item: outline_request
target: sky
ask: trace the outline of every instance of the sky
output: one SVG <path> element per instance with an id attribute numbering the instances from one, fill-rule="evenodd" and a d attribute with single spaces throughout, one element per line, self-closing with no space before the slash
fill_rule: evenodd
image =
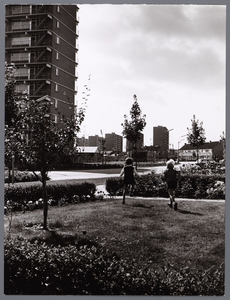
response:
<path id="1" fill-rule="evenodd" d="M 226 5 L 176 5 L 140 4 L 136 5 L 126 4 L 83 4 L 79 7 L 78 72 L 78 89 L 77 104 L 82 106 L 85 89 L 84 84 L 90 88 L 90 95 L 87 99 L 86 115 L 79 136 L 99 135 L 114 132 L 122 136 L 124 115 L 130 116 L 130 110 L 134 100 L 132 96 L 136 95 L 142 114 L 146 116 L 146 126 L 143 131 L 144 137 L 144 145 L 153 145 L 153 126 L 166 126 L 169 131 L 169 138 L 170 148 L 178 149 L 187 141 L 185 136 L 191 126 L 191 121 L 194 114 L 199 123 L 203 122 L 207 142 L 219 140 L 221 135 L 226 132 Z"/>

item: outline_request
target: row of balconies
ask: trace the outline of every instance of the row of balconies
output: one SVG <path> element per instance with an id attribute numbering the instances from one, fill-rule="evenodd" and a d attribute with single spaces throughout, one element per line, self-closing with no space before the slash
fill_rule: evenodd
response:
<path id="1" fill-rule="evenodd" d="M 6 17 L 15 16 L 27 15 L 34 14 L 40 14 L 49 12 L 50 10 L 49 6 L 45 5 L 6 5 Z"/>

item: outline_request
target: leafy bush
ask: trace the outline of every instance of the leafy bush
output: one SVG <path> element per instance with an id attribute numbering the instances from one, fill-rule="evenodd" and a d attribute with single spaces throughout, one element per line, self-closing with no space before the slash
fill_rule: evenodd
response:
<path id="1" fill-rule="evenodd" d="M 108 178 L 106 181 L 106 189 L 108 193 L 112 196 L 121 195 L 123 190 L 123 180 L 119 177 L 111 177 L 113 178 Z"/>
<path id="2" fill-rule="evenodd" d="M 211 184 L 210 183 L 206 192 L 208 196 L 207 197 L 207 198 L 214 199 L 221 199 L 225 198 L 225 185 L 223 181 L 219 181 L 219 180 Z"/>
<path id="3" fill-rule="evenodd" d="M 116 253 L 112 253 L 95 243 L 85 241 L 65 246 L 57 245 L 50 245 L 44 242 L 35 241 L 31 242 L 25 239 L 19 237 L 14 240 L 9 239 L 5 240 L 4 267 L 4 291 L 6 295 L 185 295 L 206 295 L 210 296 L 215 295 L 224 295 L 224 271 L 222 265 L 219 269 L 206 271 L 192 270 L 186 265 L 179 271 L 175 270 L 172 266 L 165 266 L 158 270 L 153 270 L 149 268 L 144 268 L 131 258 L 129 261 L 118 257 Z"/>
<path id="4" fill-rule="evenodd" d="M 96 187 L 94 183 L 87 182 L 79 183 L 76 181 L 62 181 L 60 182 L 47 182 L 47 190 L 49 199 L 51 199 L 47 202 L 51 205 L 55 205 L 59 204 L 62 205 L 68 203 L 74 203 L 87 201 L 94 198 L 94 194 L 96 190 Z M 40 208 L 42 204 L 40 200 L 42 197 L 42 187 L 41 183 L 20 183 L 12 185 L 6 185 L 4 190 L 5 194 L 5 203 L 6 207 L 10 207 L 14 210 L 31 209 Z"/>
<path id="5" fill-rule="evenodd" d="M 15 170 L 14 173 L 14 182 L 28 182 L 39 181 L 41 177 L 40 175 L 36 175 L 32 172 L 28 171 L 23 171 Z M 4 175 L 5 180 L 4 178 L 5 183 L 9 183 L 12 182 L 12 174 L 9 179 L 9 176 L 8 171 L 6 171 L 5 170 Z M 50 177 L 46 178 L 49 179 L 49 178 Z"/>
<path id="6" fill-rule="evenodd" d="M 225 175 L 219 174 L 213 174 L 205 175 L 201 173 L 200 174 L 188 173 L 182 172 L 178 184 L 176 191 L 176 197 L 193 198 L 197 199 L 201 198 L 206 199 L 210 199 L 213 195 L 214 199 L 225 199 Z M 136 182 L 133 193 L 134 196 L 149 197 L 168 197 L 167 189 L 167 185 L 163 179 L 163 175 L 152 172 L 151 174 L 146 175 L 142 175 L 136 178 Z M 122 191 L 123 183 L 122 179 L 114 177 L 106 179 L 106 188 L 107 192 L 111 195 L 121 195 Z M 214 186 L 216 182 L 222 182 L 221 187 Z"/>

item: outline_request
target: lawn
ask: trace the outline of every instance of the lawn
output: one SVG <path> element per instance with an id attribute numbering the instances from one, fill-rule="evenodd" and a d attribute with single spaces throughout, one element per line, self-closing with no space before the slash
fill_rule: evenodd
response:
<path id="1" fill-rule="evenodd" d="M 61 207 L 49 207 L 48 218 L 48 225 L 51 231 L 43 231 L 39 225 L 43 219 L 43 212 L 40 210 L 12 213 L 12 220 L 10 214 L 5 217 L 5 235 L 11 234 L 12 238 L 19 235 L 32 240 L 45 240 L 49 243 L 64 245 L 69 242 L 73 244 L 93 244 L 102 246 L 114 253 L 121 259 L 135 259 L 138 265 L 152 269 L 160 269 L 165 266 L 169 265 L 177 271 L 186 266 L 193 270 L 207 270 L 211 268 L 219 268 L 225 259 L 225 201 L 194 201 L 178 200 L 179 206 L 177 212 L 167 206 L 167 199 L 157 199 L 127 198 L 125 206 L 121 204 L 121 198 L 95 202 L 83 203 Z"/>

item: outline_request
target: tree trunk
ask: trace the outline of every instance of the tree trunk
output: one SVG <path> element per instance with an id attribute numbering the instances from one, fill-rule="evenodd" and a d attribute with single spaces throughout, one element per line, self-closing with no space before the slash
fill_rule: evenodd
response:
<path id="1" fill-rule="evenodd" d="M 44 230 L 48 230 L 47 225 L 48 208 L 48 202 L 46 182 L 46 173 L 44 172 L 41 173 L 42 179 L 42 187 L 43 203 L 43 228 Z"/>
<path id="2" fill-rule="evenodd" d="M 11 162 L 9 162 L 8 167 L 8 181 L 9 179 L 8 183 L 11 183 Z"/>
<path id="3" fill-rule="evenodd" d="M 135 155 L 136 167 L 136 171 L 137 169 L 137 146 L 135 144 Z"/>

